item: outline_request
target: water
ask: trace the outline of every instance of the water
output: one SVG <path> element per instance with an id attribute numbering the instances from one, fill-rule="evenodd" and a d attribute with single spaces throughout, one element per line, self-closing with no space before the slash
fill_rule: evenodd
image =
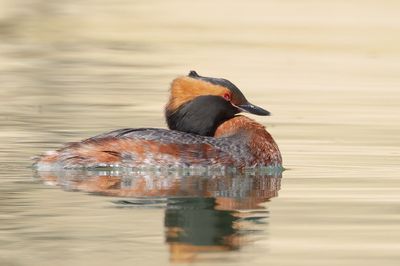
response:
<path id="1" fill-rule="evenodd" d="M 205 1 L 193 3 L 185 1 L 66 1 L 3 1 L 0 6 L 0 265 L 160 265 L 197 263 L 201 265 L 361 265 L 398 265 L 400 258 L 400 140 L 398 119 L 400 115 L 400 34 L 399 2 L 395 1 Z M 168 96 L 168 85 L 175 76 L 185 74 L 193 68 L 201 74 L 228 78 L 240 87 L 250 101 L 272 112 L 272 117 L 254 117 L 268 128 L 280 147 L 287 170 L 281 175 L 246 175 L 161 173 L 71 173 L 65 176 L 38 176 L 30 167 L 30 157 L 61 146 L 65 142 L 78 140 L 109 130 L 126 127 L 164 127 L 163 109 Z"/>

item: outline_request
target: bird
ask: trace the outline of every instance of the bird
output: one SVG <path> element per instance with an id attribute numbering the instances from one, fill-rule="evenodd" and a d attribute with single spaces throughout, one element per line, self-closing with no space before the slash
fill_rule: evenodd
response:
<path id="1" fill-rule="evenodd" d="M 68 143 L 56 150 L 47 152 L 34 158 L 34 167 L 43 171 L 67 169 L 137 168 L 150 167 L 182 168 L 191 167 L 229 167 L 235 169 L 242 169 L 254 167 L 282 167 L 282 157 L 277 144 L 263 125 L 248 117 L 239 113 L 245 112 L 261 116 L 269 116 L 270 112 L 249 102 L 237 86 L 227 79 L 201 76 L 197 72 L 192 70 L 188 75 L 178 77 L 172 81 L 170 89 L 170 96 L 165 108 L 165 116 L 168 129 L 158 128 L 126 128 L 104 133 L 78 142 Z"/>

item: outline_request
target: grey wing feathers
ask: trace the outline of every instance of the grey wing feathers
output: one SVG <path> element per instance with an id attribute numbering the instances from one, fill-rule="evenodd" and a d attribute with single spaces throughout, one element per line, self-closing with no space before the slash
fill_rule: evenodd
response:
<path id="1" fill-rule="evenodd" d="M 213 138 L 196 135 L 191 134 L 183 132 L 164 129 L 152 128 L 125 128 L 98 135 L 84 141 L 91 141 L 109 137 L 122 138 L 128 138 L 146 140 L 153 141 L 157 141 L 161 143 L 172 143 L 189 144 L 208 143 L 209 139 L 215 139 Z"/>
<path id="2" fill-rule="evenodd" d="M 202 136 L 178 131 L 155 128 L 124 128 L 95 136 L 82 142 L 91 141 L 95 141 L 104 138 L 114 137 L 117 138 L 128 138 L 152 141 L 156 141 L 165 144 L 171 143 L 178 144 L 208 144 L 232 156 L 237 159 L 248 159 L 251 153 L 249 151 L 242 138 L 233 136 L 223 137 L 219 138 Z"/>

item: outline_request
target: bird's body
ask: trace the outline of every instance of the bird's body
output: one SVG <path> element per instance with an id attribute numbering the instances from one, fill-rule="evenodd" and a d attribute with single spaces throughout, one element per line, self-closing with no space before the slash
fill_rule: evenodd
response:
<path id="1" fill-rule="evenodd" d="M 214 82 L 207 81 L 205 77 L 199 77 L 196 72 L 191 72 L 188 77 L 177 78 L 172 85 L 171 97 L 166 109 L 167 123 L 172 130 L 152 128 L 121 129 L 99 135 L 79 142 L 71 143 L 58 150 L 47 153 L 37 158 L 35 164 L 40 170 L 67 169 L 105 167 L 135 167 L 150 166 L 181 167 L 204 166 L 229 166 L 239 168 L 258 166 L 281 166 L 282 159 L 277 145 L 271 136 L 262 125 L 249 118 L 235 114 L 240 112 L 240 100 L 244 103 L 243 108 L 252 108 L 260 114 L 267 111 L 249 104 L 239 90 L 235 87 L 237 91 L 228 90 Z M 238 103 L 233 103 L 236 96 Z M 194 86 L 195 90 L 189 86 Z"/>

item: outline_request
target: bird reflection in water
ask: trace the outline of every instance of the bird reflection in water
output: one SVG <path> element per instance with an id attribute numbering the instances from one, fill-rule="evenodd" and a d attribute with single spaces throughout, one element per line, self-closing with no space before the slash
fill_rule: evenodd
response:
<path id="1" fill-rule="evenodd" d="M 166 241 L 170 249 L 170 260 L 176 262 L 196 261 L 209 258 L 207 255 L 236 250 L 260 237 L 265 229 L 265 225 L 269 214 L 264 203 L 277 196 L 280 186 L 282 171 L 268 171 L 268 173 L 237 173 L 211 174 L 143 172 L 136 172 L 124 173 L 112 171 L 62 171 L 57 173 L 49 172 L 39 172 L 39 177 L 46 183 L 60 186 L 67 190 L 79 190 L 106 196 L 123 197 L 114 202 L 120 207 L 149 207 L 160 206 L 165 207 L 165 216 L 164 220 Z"/>

